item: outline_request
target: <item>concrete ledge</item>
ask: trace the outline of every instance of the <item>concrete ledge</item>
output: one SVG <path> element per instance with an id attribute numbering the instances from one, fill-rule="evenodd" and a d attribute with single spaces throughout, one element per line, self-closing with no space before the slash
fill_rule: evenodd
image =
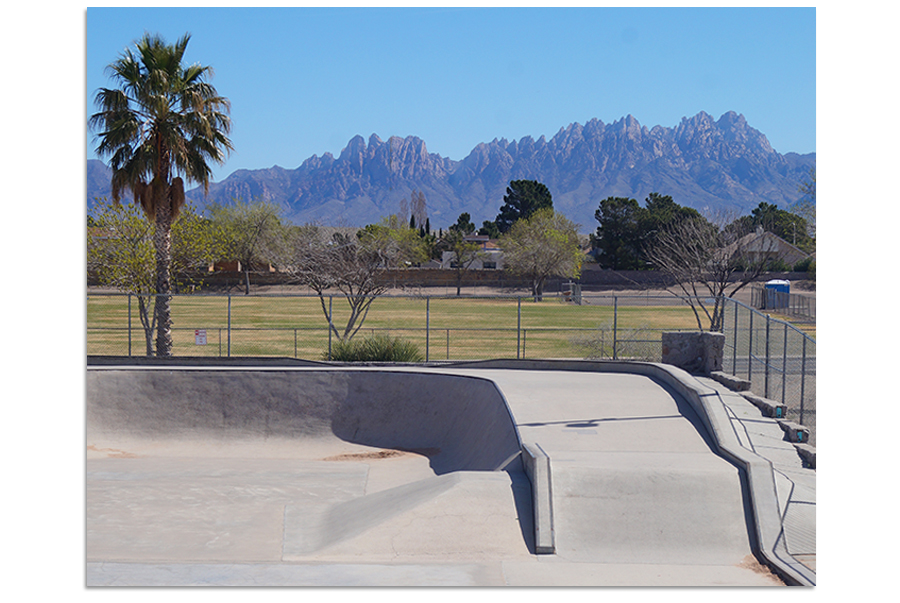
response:
<path id="1" fill-rule="evenodd" d="M 720 371 L 714 371 L 710 373 L 710 377 L 733 391 L 743 392 L 751 389 L 751 382 Z"/>
<path id="2" fill-rule="evenodd" d="M 816 467 L 816 448 L 808 444 L 793 444 L 802 459 L 810 468 L 815 469 Z"/>
<path id="3" fill-rule="evenodd" d="M 525 471 L 532 484 L 534 517 L 535 549 L 536 554 L 555 554 L 555 541 L 553 528 L 552 499 L 549 458 L 539 445 L 524 444 L 522 457 Z"/>
<path id="4" fill-rule="evenodd" d="M 764 416 L 779 419 L 783 419 L 786 415 L 787 407 L 775 401 L 744 391 L 741 395 L 759 409 Z"/>
<path id="5" fill-rule="evenodd" d="M 161 357 L 133 356 L 114 356 L 88 355 L 86 363 L 88 367 L 101 367 L 105 366 L 118 367 L 190 367 L 233 368 L 314 367 L 330 367 L 330 363 L 284 357 L 205 357 L 183 356 Z"/>
<path id="6" fill-rule="evenodd" d="M 810 434 L 809 428 L 793 422 L 780 420 L 777 422 L 784 432 L 787 440 L 793 443 L 804 443 L 808 442 Z"/>

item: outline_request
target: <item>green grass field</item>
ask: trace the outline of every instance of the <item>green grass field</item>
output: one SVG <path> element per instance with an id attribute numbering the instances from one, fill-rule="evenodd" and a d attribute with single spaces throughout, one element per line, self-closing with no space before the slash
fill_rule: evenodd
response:
<path id="1" fill-rule="evenodd" d="M 528 299 L 494 298 L 430 298 L 381 297 L 374 302 L 358 337 L 382 331 L 415 342 L 431 360 L 495 358 L 581 358 L 586 352 L 572 343 L 578 338 L 595 337 L 611 343 L 614 318 L 622 351 L 624 338 L 656 341 L 644 345 L 658 348 L 662 330 L 697 329 L 693 312 L 673 298 L 618 298 L 618 309 L 614 312 L 613 297 L 590 298 L 585 305 L 574 305 L 552 297 L 538 303 Z M 230 355 L 235 356 L 284 356 L 318 360 L 329 347 L 327 324 L 318 297 L 232 296 L 230 300 Z M 229 299 L 225 296 L 175 296 L 171 303 L 173 324 L 173 353 L 180 356 L 227 356 L 229 349 Z M 91 294 L 87 301 L 87 353 L 93 355 L 128 355 L 128 296 Z M 131 302 L 131 355 L 143 355 L 146 347 L 135 298 Z M 333 322 L 342 331 L 349 314 L 345 299 L 336 296 L 332 301 Z M 206 329 L 207 345 L 195 345 L 195 329 Z M 637 354 L 651 357 L 659 351 Z"/>

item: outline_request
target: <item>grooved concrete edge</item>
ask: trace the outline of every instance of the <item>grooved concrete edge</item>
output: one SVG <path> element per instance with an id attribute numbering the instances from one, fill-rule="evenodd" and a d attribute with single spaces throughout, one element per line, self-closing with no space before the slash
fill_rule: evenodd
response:
<path id="1" fill-rule="evenodd" d="M 504 368 L 528 370 L 567 370 L 640 374 L 658 379 L 676 390 L 695 410 L 707 428 L 717 447 L 719 454 L 744 471 L 747 479 L 758 552 L 774 571 L 791 586 L 815 586 L 815 573 L 787 553 L 784 547 L 784 530 L 776 492 L 774 469 L 770 461 L 748 450 L 741 445 L 719 393 L 715 390 L 702 384 L 685 371 L 676 367 L 659 363 L 628 361 L 511 360 L 470 362 L 463 365 L 472 368 Z"/>

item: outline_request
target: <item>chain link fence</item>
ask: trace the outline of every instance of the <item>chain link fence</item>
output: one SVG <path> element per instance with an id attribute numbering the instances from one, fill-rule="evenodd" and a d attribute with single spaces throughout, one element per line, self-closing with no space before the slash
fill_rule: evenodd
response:
<path id="1" fill-rule="evenodd" d="M 381 296 L 374 301 L 354 338 L 385 334 L 411 341 L 419 347 L 428 362 L 496 358 L 599 358 L 660 361 L 662 332 L 676 330 L 695 330 L 699 327 L 686 300 L 673 296 L 559 295 L 554 297 L 545 295 L 541 303 L 523 296 Z M 222 295 L 194 294 L 171 296 L 173 355 L 196 357 L 270 356 L 317 360 L 328 359 L 331 346 L 344 335 L 349 317 L 349 307 L 344 297 L 287 294 L 267 295 Z M 137 356 L 153 353 L 155 332 L 148 344 L 136 294 L 89 294 L 87 302 L 87 351 L 88 355 Z M 152 296 L 147 296 L 144 303 L 152 307 Z"/>
<path id="2" fill-rule="evenodd" d="M 752 392 L 785 405 L 787 409 L 786 418 L 810 428 L 810 443 L 815 447 L 816 419 L 816 340 L 791 324 L 771 317 L 730 298 L 725 309 L 724 333 L 726 337 L 723 364 L 724 371 L 751 383 Z"/>
<path id="3" fill-rule="evenodd" d="M 813 297 L 769 289 L 754 285 L 751 289 L 751 304 L 753 308 L 775 312 L 788 316 L 798 321 L 814 323 L 816 318 L 816 301 Z"/>

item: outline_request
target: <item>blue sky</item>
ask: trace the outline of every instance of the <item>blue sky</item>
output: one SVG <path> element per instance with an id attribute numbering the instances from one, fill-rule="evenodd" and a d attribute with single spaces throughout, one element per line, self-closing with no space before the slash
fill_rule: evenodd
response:
<path id="1" fill-rule="evenodd" d="M 777 152 L 816 152 L 816 12 L 814 8 L 357 8 L 88 8 L 86 14 L 86 114 L 96 110 L 93 101 L 97 88 L 112 85 L 103 69 L 146 31 L 163 35 L 170 43 L 190 31 L 187 61 L 213 66 L 217 91 L 231 100 L 235 151 L 224 166 L 213 168 L 216 181 L 241 168 L 296 167 L 313 154 L 338 154 L 354 135 L 387 137 L 415 135 L 425 140 L 429 151 L 459 161 L 479 143 L 497 138 L 552 137 L 560 128 L 597 118 L 609 123 L 631 113 L 642 125 L 671 127 L 703 110 L 716 118 L 730 109 L 744 115 L 751 126 L 763 132 Z M 95 136 L 87 133 L 87 157 L 94 158 Z"/>

